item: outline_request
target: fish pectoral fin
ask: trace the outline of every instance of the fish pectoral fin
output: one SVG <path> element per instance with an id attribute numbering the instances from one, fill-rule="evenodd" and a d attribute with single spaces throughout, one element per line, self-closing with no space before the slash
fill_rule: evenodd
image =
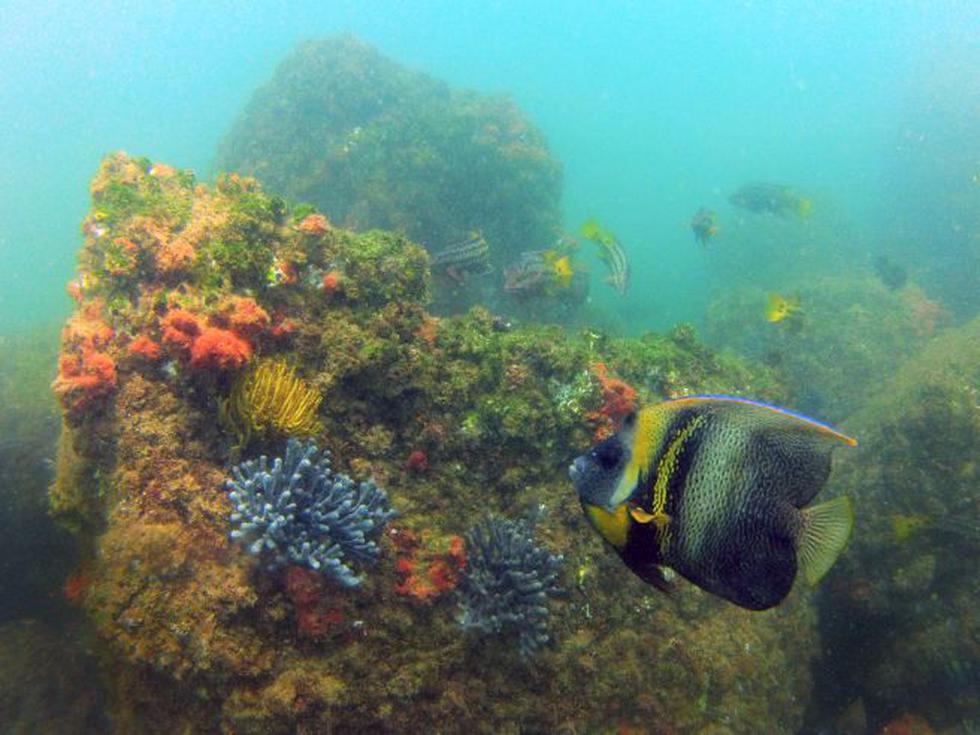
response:
<path id="1" fill-rule="evenodd" d="M 848 497 L 842 496 L 823 503 L 801 510 L 802 522 L 797 551 L 799 564 L 808 583 L 813 586 L 828 572 L 848 543 L 853 527 L 854 520 L 852 504 Z"/>
<path id="2" fill-rule="evenodd" d="M 637 522 L 641 524 L 652 523 L 661 531 L 668 525 L 671 519 L 668 514 L 661 512 L 652 514 L 638 506 L 632 506 L 629 511 L 632 518 Z"/>

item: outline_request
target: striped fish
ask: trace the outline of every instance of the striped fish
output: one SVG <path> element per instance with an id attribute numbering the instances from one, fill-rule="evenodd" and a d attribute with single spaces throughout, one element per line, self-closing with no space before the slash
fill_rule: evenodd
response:
<path id="1" fill-rule="evenodd" d="M 454 280 L 460 282 L 464 282 L 466 274 L 475 275 L 483 275 L 490 272 L 489 245 L 486 240 L 480 232 L 472 232 L 465 240 L 451 245 L 435 255 L 431 259 L 432 271 L 437 272 L 443 272 Z"/>
<path id="2" fill-rule="evenodd" d="M 611 274 L 605 280 L 621 295 L 625 295 L 629 287 L 630 275 L 629 263 L 625 253 L 617 238 L 608 230 L 601 226 L 593 217 L 581 226 L 581 234 L 587 239 L 599 246 L 599 256 L 609 269 Z"/>
<path id="3" fill-rule="evenodd" d="M 722 396 L 700 396 L 677 399 L 651 406 L 628 418 L 621 431 L 575 460 L 569 472 L 588 520 L 635 574 L 660 589 L 670 589 L 661 569 L 667 566 L 700 587 L 747 609 L 760 610 L 776 606 L 789 593 L 799 568 L 813 585 L 829 570 L 847 543 L 853 523 L 850 501 L 845 496 L 809 507 L 829 476 L 832 448 L 841 445 L 855 446 L 856 441 L 823 424 L 787 410 L 745 399 Z"/>

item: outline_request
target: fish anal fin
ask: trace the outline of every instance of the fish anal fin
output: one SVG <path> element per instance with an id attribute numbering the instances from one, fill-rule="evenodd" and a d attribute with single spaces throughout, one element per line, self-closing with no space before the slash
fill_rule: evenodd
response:
<path id="1" fill-rule="evenodd" d="M 854 521 L 852 503 L 848 497 L 842 496 L 823 503 L 801 510 L 802 521 L 797 550 L 798 563 L 808 583 L 813 586 L 828 572 L 846 546 L 851 534 Z"/>
<path id="2" fill-rule="evenodd" d="M 676 588 L 675 584 L 667 579 L 662 568 L 655 564 L 650 563 L 642 566 L 638 565 L 629 567 L 640 579 L 666 594 L 670 594 L 674 592 Z"/>

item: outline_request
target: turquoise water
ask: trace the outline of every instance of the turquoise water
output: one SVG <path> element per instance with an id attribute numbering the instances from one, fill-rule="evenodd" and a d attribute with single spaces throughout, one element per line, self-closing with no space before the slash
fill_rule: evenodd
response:
<path id="1" fill-rule="evenodd" d="M 570 228 L 594 213 L 618 233 L 632 256 L 636 288 L 626 300 L 600 296 L 638 328 L 663 328 L 679 320 L 700 322 L 710 292 L 739 276 L 694 247 L 687 221 L 701 204 L 721 212 L 723 232 L 734 233 L 727 195 L 747 180 L 779 181 L 802 187 L 847 226 L 847 234 L 819 243 L 837 268 L 836 255 L 864 265 L 869 252 L 895 248 L 914 263 L 952 273 L 976 277 L 976 267 L 943 205 L 931 204 L 952 188 L 969 189 L 980 153 L 975 133 L 977 37 L 980 10 L 972 3 L 640 3 L 534 3 L 530 4 L 418 3 L 403 4 L 313 3 L 293 7 L 138 3 L 39 6 L 9 1 L 0 9 L 0 106 L 4 111 L 0 175 L 0 323 L 20 327 L 63 314 L 69 305 L 60 287 L 72 274 L 78 224 L 88 205 L 85 185 L 103 154 L 117 148 L 208 173 L 215 146 L 248 98 L 297 40 L 346 30 L 362 36 L 392 58 L 455 84 L 485 92 L 507 92 L 540 125 L 565 169 L 564 209 Z M 721 240 L 716 248 L 738 248 Z"/>
<path id="2" fill-rule="evenodd" d="M 744 359 L 754 374 L 725 365 L 723 389 L 761 399 L 790 396 L 790 407 L 859 437 L 861 448 L 836 465 L 830 486 L 855 497 L 858 530 L 826 583 L 778 617 L 780 637 L 738 640 L 731 665 L 747 666 L 737 656 L 776 651 L 791 680 L 766 682 L 774 693 L 766 716 L 785 716 L 783 733 L 973 733 L 979 728 L 978 582 L 972 569 L 980 541 L 980 4 L 975 2 L 309 2 L 286 6 L 276 3 L 122 2 L 40 4 L 0 0 L 0 670 L 30 671 L 30 659 L 65 657 L 64 679 L 19 674 L 0 680 L 0 729 L 43 721 L 56 732 L 128 731 L 112 698 L 133 692 L 91 692 L 100 641 L 65 579 L 91 585 L 86 565 L 98 534 L 73 535 L 50 520 L 46 490 L 53 481 L 104 490 L 107 480 L 89 467 L 81 476 L 64 469 L 78 460 L 54 447 L 63 416 L 49 387 L 58 369 L 58 331 L 75 306 L 64 285 L 75 278 L 82 223 L 93 206 L 87 185 L 113 150 L 195 171 L 199 181 L 212 185 L 220 144 L 258 90 L 299 42 L 349 32 L 394 62 L 481 95 L 507 94 L 543 135 L 553 157 L 562 164 L 561 225 L 571 234 L 594 216 L 621 241 L 632 271 L 631 286 L 624 295 L 602 282 L 608 268 L 585 242 L 575 256 L 589 270 L 589 302 L 572 306 L 557 322 L 605 349 L 599 331 L 634 337 L 652 331 L 672 335 L 668 347 L 646 347 L 657 360 L 638 386 L 658 399 L 714 383 L 715 353 L 702 358 L 684 323 L 709 346 Z M 698 673 L 693 710 L 715 717 L 719 729 L 689 730 L 653 722 L 638 730 L 631 710 L 611 719 L 608 731 L 752 733 L 752 721 L 717 704 L 742 686 L 702 672 L 727 671 L 711 647 L 726 638 L 707 626 L 684 659 L 672 633 L 655 660 Z M 577 591 L 562 615 L 562 661 L 570 646 L 598 645 L 582 632 L 593 616 L 608 622 L 624 571 L 611 554 L 576 567 Z M 213 408 L 224 378 L 213 383 L 186 381 L 176 357 L 152 375 L 153 390 L 174 391 L 173 415 Z M 782 183 L 813 205 L 808 216 L 755 214 L 728 198 L 746 183 Z M 411 465 L 376 448 L 408 440 L 376 417 L 358 415 L 357 438 L 347 443 L 397 474 Z M 410 478 L 429 492 L 408 513 L 449 514 L 425 504 L 460 480 L 422 453 Z M 458 406 L 462 427 L 444 426 L 449 409 L 426 426 L 428 441 L 476 432 L 483 407 Z M 590 529 L 557 513 L 549 528 L 570 558 Z M 594 366 L 549 383 L 554 400 L 595 384 Z M 717 214 L 718 232 L 704 247 L 695 240 L 690 218 L 704 206 Z M 222 453 L 199 460 L 214 473 L 230 465 L 230 438 L 192 438 Z M 670 621 L 704 620 L 721 613 L 701 596 Z M 521 350 L 504 369 L 515 393 L 530 389 Z M 554 463 L 562 471 L 531 490 L 570 492 L 564 465 L 587 446 Z M 642 617 L 663 614 L 662 600 L 626 589 L 640 601 L 627 612 Z M 799 305 L 801 317 L 769 319 L 770 300 L 775 294 Z M 495 490 L 506 505 L 522 480 L 512 465 Z M 126 323 L 114 355 L 131 381 L 138 371 L 122 357 L 134 323 Z M 177 434 L 171 425 L 145 429 L 156 447 Z M 109 455 L 111 443 L 77 441 L 81 453 Z M 516 324 L 535 320 L 495 290 Z M 71 698 L 82 718 L 51 726 Z M 215 422 L 213 410 L 193 430 L 206 435 Z M 795 661 L 791 640 L 800 631 L 803 660 Z M 32 696 L 25 698 L 8 680 L 25 679 Z M 436 279 L 436 313 L 448 281 Z M 487 716 L 487 728 L 515 721 Z M 546 242 L 526 242 L 526 251 L 550 247 Z M 129 635 L 129 618 L 111 622 Z M 404 339 L 425 339 L 423 326 Z"/>

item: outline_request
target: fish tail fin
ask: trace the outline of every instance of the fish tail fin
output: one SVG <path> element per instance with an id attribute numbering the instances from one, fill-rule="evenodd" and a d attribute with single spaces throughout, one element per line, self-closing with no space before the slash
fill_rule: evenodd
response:
<path id="1" fill-rule="evenodd" d="M 853 527 L 854 520 L 852 503 L 848 497 L 842 496 L 802 510 L 802 526 L 798 542 L 798 561 L 808 583 L 814 585 L 828 572 L 848 543 Z"/>
<path id="2" fill-rule="evenodd" d="M 799 217 L 803 219 L 809 218 L 812 213 L 813 203 L 811 199 L 807 197 L 800 197 L 797 202 L 796 207 L 796 212 Z"/>

